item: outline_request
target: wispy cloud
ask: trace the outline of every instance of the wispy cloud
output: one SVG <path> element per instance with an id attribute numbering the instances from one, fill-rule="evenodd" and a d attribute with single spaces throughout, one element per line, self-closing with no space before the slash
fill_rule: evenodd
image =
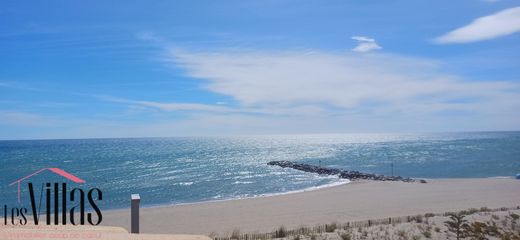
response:
<path id="1" fill-rule="evenodd" d="M 504 107 L 519 103 L 518 87 L 516 83 L 495 81 L 491 82 L 473 82 L 454 75 L 443 73 L 438 62 L 429 59 L 413 58 L 388 54 L 374 54 L 366 55 L 319 52 L 278 52 L 242 51 L 198 53 L 193 52 L 171 51 L 172 62 L 186 69 L 188 75 L 208 82 L 205 88 L 212 92 L 232 97 L 241 107 L 267 109 L 288 109 L 298 107 L 313 106 L 329 112 L 333 110 L 350 111 L 402 112 L 413 113 L 435 112 L 449 110 L 463 110 L 480 112 L 493 111 L 492 105 L 498 104 Z M 460 104 L 458 99 L 472 99 Z"/>
<path id="2" fill-rule="evenodd" d="M 201 113 L 218 114 L 253 114 L 272 115 L 295 116 L 314 115 L 319 113 L 323 113 L 323 109 L 316 106 L 294 106 L 290 107 L 274 106 L 269 107 L 265 106 L 250 107 L 242 106 L 225 106 L 228 104 L 221 102 L 213 104 L 187 103 L 148 101 L 124 99 L 110 96 L 97 96 L 98 99 L 110 102 L 119 103 L 134 107 L 153 109 L 166 112 L 171 112 L 180 111 Z"/>
<path id="3" fill-rule="evenodd" d="M 233 112 L 234 110 L 230 108 L 219 105 L 215 105 L 192 103 L 176 103 L 174 102 L 170 103 L 166 103 L 151 101 L 146 101 L 132 100 L 119 98 L 108 96 L 98 96 L 99 99 L 112 102 L 126 104 L 143 107 L 156 109 L 164 111 L 192 111 L 211 112 L 222 113 Z"/>
<path id="4" fill-rule="evenodd" d="M 374 39 L 368 37 L 362 36 L 353 36 L 352 39 L 357 41 L 359 43 L 358 44 L 354 49 L 353 47 L 352 51 L 359 52 L 368 52 L 376 50 L 382 49 L 382 47 L 378 45 Z"/>
<path id="5" fill-rule="evenodd" d="M 28 91 L 39 91 L 37 92 L 46 91 L 40 88 L 36 87 L 35 87 L 25 83 L 22 83 L 14 81 L 0 81 L 0 87 L 4 87 L 8 88 L 21 90 Z"/>
<path id="6" fill-rule="evenodd" d="M 492 39 L 512 34 L 520 31 L 520 7 L 515 7 L 506 9 L 496 13 L 476 19 L 469 24 L 449 32 L 435 39 L 435 42 L 442 44 L 455 43 L 464 43 L 480 41 Z"/>
<path id="7" fill-rule="evenodd" d="M 110 117 L 106 121 L 78 120 L 64 120 L 59 125 L 60 132 L 70 131 L 71 136 L 149 136 L 299 133 L 419 131 L 509 130 L 518 128 L 520 101 L 520 87 L 518 83 L 505 81 L 472 81 L 453 74 L 446 73 L 441 62 L 435 60 L 383 53 L 361 54 L 344 52 L 306 51 L 274 51 L 237 49 L 213 51 L 195 51 L 177 48 L 168 51 L 168 64 L 173 64 L 178 69 L 182 69 L 187 76 L 201 80 L 203 89 L 226 97 L 226 104 L 162 101 L 151 99 L 130 99 L 105 96 L 95 96 L 103 101 L 126 105 L 133 114 L 152 111 L 155 117 L 151 122 L 132 122 L 131 118 L 121 120 L 117 117 Z M 9 113 L 4 116 L 3 124 L 36 123 L 43 121 L 36 116 Z M 173 119 L 170 112 L 183 112 Z"/>
<path id="8" fill-rule="evenodd" d="M 10 85 L 6 82 L 1 82 L 0 80 L 0 87 L 6 87 Z"/>
<path id="9" fill-rule="evenodd" d="M 22 126 L 26 126 L 43 125 L 50 123 L 50 119 L 38 114 L 23 112 L 4 111 L 0 111 L 0 125 Z"/>

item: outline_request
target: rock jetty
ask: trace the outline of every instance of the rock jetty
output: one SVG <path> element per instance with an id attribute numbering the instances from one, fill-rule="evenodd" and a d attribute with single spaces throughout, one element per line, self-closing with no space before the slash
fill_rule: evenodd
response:
<path id="1" fill-rule="evenodd" d="M 299 163 L 290 161 L 272 161 L 267 163 L 268 165 L 277 166 L 284 168 L 291 168 L 302 171 L 327 175 L 336 175 L 342 178 L 352 180 L 365 180 L 388 181 L 418 182 L 425 183 L 427 182 L 424 180 L 418 180 L 410 178 L 404 178 L 400 176 L 389 176 L 373 174 L 368 173 L 364 173 L 357 171 L 344 170 L 340 169 L 317 166 L 312 165 L 303 163 Z"/>

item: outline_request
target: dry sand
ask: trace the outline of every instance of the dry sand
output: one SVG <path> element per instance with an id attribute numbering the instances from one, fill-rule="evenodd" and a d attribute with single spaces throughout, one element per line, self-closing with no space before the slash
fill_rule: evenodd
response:
<path id="1" fill-rule="evenodd" d="M 309 226 L 333 222 L 342 222 L 421 214 L 430 212 L 437 213 L 483 207 L 495 208 L 520 206 L 520 181 L 510 178 L 482 178 L 478 179 L 443 179 L 429 180 L 428 184 L 395 182 L 375 182 L 371 181 L 355 182 L 344 185 L 311 191 L 276 196 L 237 200 L 147 208 L 141 209 L 141 231 L 145 233 L 203 234 L 218 233 L 225 233 L 238 229 L 242 232 L 266 232 L 271 231 L 282 225 L 288 228 L 298 227 L 302 225 Z M 104 211 L 103 226 L 119 226 L 129 229 L 129 209 L 124 210 Z M 146 203 L 146 198 L 141 200 Z"/>

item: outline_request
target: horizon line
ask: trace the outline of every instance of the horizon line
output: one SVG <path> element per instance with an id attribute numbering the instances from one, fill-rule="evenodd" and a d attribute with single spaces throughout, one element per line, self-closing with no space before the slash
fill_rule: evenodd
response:
<path id="1" fill-rule="evenodd" d="M 227 135 L 223 134 L 205 135 L 189 135 L 167 136 L 146 136 L 140 137 L 136 136 L 124 137 L 99 137 L 69 138 L 30 138 L 8 139 L 4 139 L 0 138 L 0 142 L 3 141 L 40 141 L 73 140 L 98 140 L 121 139 L 149 139 L 172 138 L 192 138 L 201 137 L 214 138 L 239 137 L 272 136 L 287 136 L 294 135 L 292 136 L 305 135 L 344 135 L 367 134 L 436 134 L 459 133 L 509 133 L 520 132 L 520 130 L 479 130 L 477 131 L 430 131 L 418 132 L 420 131 L 412 132 L 353 132 L 323 133 L 282 133 L 248 134 L 233 134 Z"/>

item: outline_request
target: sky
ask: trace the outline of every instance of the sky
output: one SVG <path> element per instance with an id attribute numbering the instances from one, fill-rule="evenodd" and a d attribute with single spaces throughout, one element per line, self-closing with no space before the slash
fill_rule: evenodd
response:
<path id="1" fill-rule="evenodd" d="M 414 0 L 379 1 L 313 1 L 299 0 L 213 1 L 1 1 L 0 6 L 0 139 L 26 139 L 202 136 L 211 135 L 370 133 L 477 131 L 520 131 L 520 2 L 511 0 L 422 1 Z"/>

